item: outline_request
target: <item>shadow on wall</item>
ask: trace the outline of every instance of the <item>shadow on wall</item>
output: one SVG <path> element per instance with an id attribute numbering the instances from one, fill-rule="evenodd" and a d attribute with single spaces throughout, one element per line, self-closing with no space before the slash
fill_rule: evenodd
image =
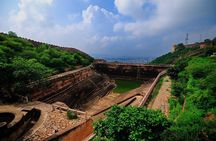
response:
<path id="1" fill-rule="evenodd" d="M 3 141 L 7 141 L 22 140 L 22 136 L 32 128 L 38 120 L 40 116 L 41 112 L 40 110 L 36 109 L 33 108 L 33 109 L 29 111 L 25 111 L 27 112 L 20 120 L 16 121 L 15 122 L 16 116 L 16 115 L 12 113 L 0 113 L 0 140 Z"/>

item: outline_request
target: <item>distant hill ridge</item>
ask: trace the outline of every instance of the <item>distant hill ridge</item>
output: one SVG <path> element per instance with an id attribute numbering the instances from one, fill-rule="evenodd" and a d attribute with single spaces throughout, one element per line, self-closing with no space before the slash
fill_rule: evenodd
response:
<path id="1" fill-rule="evenodd" d="M 85 56 L 93 59 L 93 57 L 86 53 L 75 48 L 71 47 L 64 47 L 56 45 L 51 44 L 38 41 L 37 41 L 30 39 L 18 36 L 16 37 L 19 38 L 26 40 L 30 42 L 35 46 L 37 47 L 43 44 L 47 45 L 54 48 L 58 48 L 59 49 L 68 51 L 73 53 L 74 52 L 79 52 L 81 54 L 85 55 Z M 0 32 L 0 34 L 5 35 L 9 35 L 6 33 Z"/>

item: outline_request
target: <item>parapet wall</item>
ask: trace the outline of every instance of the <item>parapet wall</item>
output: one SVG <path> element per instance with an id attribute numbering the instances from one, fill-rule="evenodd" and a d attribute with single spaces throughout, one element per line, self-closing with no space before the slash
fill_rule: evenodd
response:
<path id="1" fill-rule="evenodd" d="M 143 98 L 139 105 L 139 107 L 144 106 L 149 97 L 153 91 L 156 85 L 161 78 L 163 76 L 168 72 L 165 70 L 159 73 L 154 81 L 149 89 L 146 94 Z"/>
<path id="2" fill-rule="evenodd" d="M 104 73 L 108 75 L 113 78 L 114 77 L 128 79 L 141 79 L 156 78 L 158 74 L 164 70 L 165 70 L 171 66 L 169 65 L 155 65 L 141 64 L 137 64 L 119 63 L 112 63 L 108 62 L 98 61 L 99 62 L 94 62 L 93 65 L 95 70 L 100 73 Z"/>
<path id="3" fill-rule="evenodd" d="M 29 99 L 33 101 L 40 100 L 42 100 L 47 97 L 51 96 L 59 90 L 65 87 L 72 85 L 74 85 L 87 78 L 94 74 L 94 72 L 89 66 L 87 67 L 86 67 L 72 71 L 70 71 L 63 73 L 52 76 L 49 78 L 48 83 L 39 87 L 34 87 L 29 95 Z"/>

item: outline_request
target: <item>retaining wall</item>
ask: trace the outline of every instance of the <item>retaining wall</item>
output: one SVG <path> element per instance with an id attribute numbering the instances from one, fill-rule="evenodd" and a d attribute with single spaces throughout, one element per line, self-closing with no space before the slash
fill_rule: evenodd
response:
<path id="1" fill-rule="evenodd" d="M 154 78 L 162 71 L 170 67 L 170 65 L 157 65 L 139 64 L 119 63 L 105 62 L 99 61 L 97 61 L 93 63 L 94 69 L 100 73 L 104 73 L 108 75 L 113 78 L 131 79 L 145 79 Z"/>
<path id="2" fill-rule="evenodd" d="M 37 86 L 33 86 L 33 87 L 29 95 L 29 99 L 33 101 L 39 100 L 43 100 L 46 97 L 48 97 L 52 95 L 57 91 L 65 87 L 76 84 L 85 79 L 89 77 L 94 74 L 94 72 L 89 66 L 87 67 L 86 67 L 72 71 L 70 71 L 63 73 L 52 76 L 49 78 L 47 83 L 43 85 Z"/>
<path id="3" fill-rule="evenodd" d="M 70 128 L 62 132 L 57 133 L 53 135 L 46 139 L 46 141 L 81 141 L 85 139 L 89 136 L 94 132 L 93 125 L 92 127 L 93 123 L 92 119 L 89 119 L 84 122 L 72 128 Z"/>

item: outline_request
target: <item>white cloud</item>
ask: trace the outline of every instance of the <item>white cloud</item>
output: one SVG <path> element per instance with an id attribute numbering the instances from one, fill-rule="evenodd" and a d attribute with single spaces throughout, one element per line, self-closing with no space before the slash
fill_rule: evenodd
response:
<path id="1" fill-rule="evenodd" d="M 135 19 L 133 22 L 129 22 L 122 24 L 117 23 L 114 29 L 118 31 L 121 30 L 132 34 L 136 36 L 155 35 L 159 34 L 167 30 L 180 27 L 187 24 L 194 22 L 203 22 L 201 21 L 197 21 L 199 19 L 206 19 L 206 17 L 211 17 L 215 18 L 214 14 L 216 11 L 214 6 L 216 3 L 214 0 L 209 0 L 208 2 L 204 0 L 171 0 L 173 1 L 167 0 L 128 0 L 124 1 L 120 0 L 115 0 L 115 5 L 118 11 L 123 14 L 131 17 Z M 152 15 L 146 19 L 145 15 Z M 146 10 L 146 7 L 150 7 L 150 10 Z M 139 12 L 140 13 L 145 16 L 139 16 Z M 151 13 L 148 12 L 151 11 Z"/>
<path id="2" fill-rule="evenodd" d="M 67 15 L 71 22 L 65 25 L 61 25 L 57 23 L 55 24 L 49 24 L 50 20 L 47 14 L 43 12 L 52 4 L 52 1 L 45 2 L 42 0 L 36 2 L 32 2 L 35 0 L 30 0 L 26 1 L 22 0 L 19 3 L 18 11 L 12 12 L 10 16 L 10 21 L 9 25 L 11 26 L 11 30 L 15 31 L 18 35 L 33 39 L 58 45 L 75 47 L 85 51 L 90 52 L 95 49 L 101 46 L 101 47 L 108 46 L 109 42 L 113 42 L 117 40 L 117 37 L 113 37 L 113 28 L 114 24 L 118 21 L 118 16 L 107 10 L 96 5 L 90 5 L 80 13 L 81 19 L 82 20 L 77 22 L 73 19 L 78 15 Z"/>
<path id="3" fill-rule="evenodd" d="M 146 0 L 115 0 L 114 2 L 119 12 L 120 13 L 124 15 L 133 17 L 134 18 L 139 18 L 137 19 L 141 18 L 144 11 L 144 9 L 142 7 Z"/>
<path id="4" fill-rule="evenodd" d="M 89 5 L 81 11 L 78 11 L 74 13 L 67 13 L 66 20 L 68 22 L 56 22 L 52 21 L 53 14 L 49 10 L 54 7 L 56 8 L 53 0 L 20 0 L 19 2 L 18 9 L 11 12 L 8 23 L 1 17 L 0 27 L 6 29 L 15 31 L 18 35 L 40 41 L 65 46 L 75 47 L 80 49 L 89 53 L 105 52 L 111 54 L 115 53 L 118 54 L 129 54 L 134 51 L 134 55 L 154 53 L 155 50 L 160 51 L 166 51 L 162 47 L 170 48 L 181 36 L 184 41 L 184 37 L 186 30 L 192 30 L 193 27 L 198 32 L 202 30 L 200 24 L 209 18 L 215 20 L 215 14 L 216 12 L 214 7 L 215 1 L 213 0 L 208 0 L 208 4 L 205 0 L 144 0 L 115 0 L 114 3 L 118 11 L 118 13 L 111 12 L 97 5 Z M 80 2 L 90 3 L 90 0 L 83 0 Z M 210 26 L 203 24 L 207 28 L 202 29 L 205 30 Z M 9 25 L 10 28 L 7 29 L 5 25 Z M 212 29 L 208 34 L 213 33 Z M 65 20 L 62 17 L 61 20 Z"/>
<path id="5" fill-rule="evenodd" d="M 18 11 L 13 10 L 13 11 L 10 12 L 9 20 L 11 28 L 14 29 L 18 30 L 18 32 L 22 30 L 25 27 L 34 26 L 38 26 L 47 22 L 46 21 L 47 16 L 44 9 L 42 8 L 45 6 L 49 6 L 52 4 L 53 0 L 20 0 L 18 4 Z"/>

